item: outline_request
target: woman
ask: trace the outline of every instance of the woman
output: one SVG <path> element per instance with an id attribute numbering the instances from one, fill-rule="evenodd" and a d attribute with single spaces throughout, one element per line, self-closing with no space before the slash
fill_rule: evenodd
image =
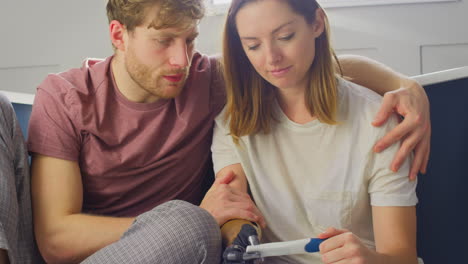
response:
<path id="1" fill-rule="evenodd" d="M 247 192 L 247 181 L 257 206 L 263 214 L 268 226 L 263 233 L 263 242 L 285 241 L 311 237 L 330 238 L 321 244 L 320 254 L 308 254 L 269 259 L 268 263 L 399 263 L 417 263 L 416 251 L 415 182 L 408 181 L 409 159 L 404 162 L 398 173 L 387 169 L 399 145 L 395 145 L 377 155 L 372 151 L 373 143 L 398 123 L 395 117 L 382 128 L 368 126 L 377 111 L 382 98 L 369 90 L 339 78 L 334 66 L 337 61 L 329 42 L 327 17 L 315 0 L 233 0 L 227 18 L 224 36 L 224 61 L 228 100 L 226 107 L 217 119 L 212 149 L 215 170 L 218 178 L 233 172 L 237 176 L 230 185 Z"/>

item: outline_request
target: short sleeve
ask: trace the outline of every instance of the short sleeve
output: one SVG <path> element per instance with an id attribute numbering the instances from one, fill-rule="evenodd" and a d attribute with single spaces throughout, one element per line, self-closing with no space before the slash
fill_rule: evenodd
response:
<path id="1" fill-rule="evenodd" d="M 36 153 L 57 158 L 75 161 L 78 161 L 80 149 L 80 134 L 75 122 L 77 122 L 74 110 L 74 101 L 70 94 L 62 91 L 61 89 L 49 89 L 44 86 L 56 86 L 60 85 L 58 77 L 49 76 L 41 85 L 37 90 L 29 123 L 27 144 L 29 152 Z"/>
<path id="2" fill-rule="evenodd" d="M 415 190 L 416 189 L 417 181 L 410 181 L 408 176 L 412 157 L 406 158 L 404 162 L 401 166 L 397 173 L 390 170 L 390 165 L 401 144 L 394 144 L 385 150 L 379 153 L 372 153 L 372 157 L 370 164 L 370 171 L 369 192 L 372 206 L 411 206 L 416 205 L 418 201 Z M 383 127 L 377 129 L 378 133 L 377 138 L 381 138 L 397 124 L 397 117 L 393 116 Z"/>
<path id="3" fill-rule="evenodd" d="M 213 140 L 211 148 L 213 161 L 214 169 L 215 174 L 225 167 L 231 165 L 236 164 L 241 162 L 237 155 L 234 144 L 230 135 L 223 117 L 224 115 L 224 110 L 216 117 L 215 122 Z"/>

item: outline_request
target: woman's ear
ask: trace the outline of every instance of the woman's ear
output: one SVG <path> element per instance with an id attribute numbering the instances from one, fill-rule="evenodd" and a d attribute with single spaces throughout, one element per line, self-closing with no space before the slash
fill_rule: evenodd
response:
<path id="1" fill-rule="evenodd" d="M 314 38 L 318 38 L 323 32 L 325 28 L 325 21 L 326 17 L 325 13 L 322 8 L 317 8 L 316 13 L 315 20 L 312 24 L 312 29 L 314 36 Z"/>
<path id="2" fill-rule="evenodd" d="M 125 41 L 125 34 L 127 34 L 127 32 L 125 26 L 123 25 L 118 21 L 116 20 L 112 20 L 109 25 L 109 29 L 111 41 L 114 47 L 119 50 L 121 51 L 125 51 L 126 42 Z"/>

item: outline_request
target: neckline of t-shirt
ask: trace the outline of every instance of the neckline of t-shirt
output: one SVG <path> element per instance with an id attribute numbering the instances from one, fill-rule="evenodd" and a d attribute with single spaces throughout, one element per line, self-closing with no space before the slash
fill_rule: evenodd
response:
<path id="1" fill-rule="evenodd" d="M 275 112 L 276 111 L 279 122 L 281 125 L 291 129 L 298 130 L 309 130 L 318 127 L 319 127 L 323 124 L 317 119 L 315 119 L 311 121 L 304 124 L 297 123 L 289 119 L 289 118 L 284 112 L 281 108 L 276 98 L 274 101 Z"/>
<path id="2" fill-rule="evenodd" d="M 145 111 L 154 110 L 164 106 L 165 105 L 169 103 L 169 102 L 174 99 L 160 99 L 154 102 L 150 103 L 139 103 L 133 102 L 127 99 L 121 92 L 118 88 L 116 83 L 112 69 L 112 65 L 110 62 L 109 69 L 109 73 L 112 85 L 112 91 L 113 89 L 115 96 L 116 94 L 117 101 L 130 108 L 136 110 L 141 111 Z"/>
<path id="3" fill-rule="evenodd" d="M 309 122 L 304 124 L 300 124 L 290 120 L 281 108 L 276 98 L 275 98 L 273 103 L 276 110 L 277 115 L 276 115 L 278 119 L 280 124 L 285 127 L 298 131 L 308 131 L 311 129 L 320 128 L 327 125 L 327 124 L 320 122 L 317 118 Z M 338 113 L 342 107 L 343 101 L 343 97 L 345 92 L 345 88 L 346 82 L 344 79 L 338 77 L 337 80 L 338 104 Z"/>

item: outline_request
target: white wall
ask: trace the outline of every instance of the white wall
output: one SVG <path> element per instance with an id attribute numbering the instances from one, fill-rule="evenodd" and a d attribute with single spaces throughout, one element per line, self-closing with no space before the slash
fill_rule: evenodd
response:
<path id="1" fill-rule="evenodd" d="M 365 55 L 378 60 L 407 75 L 412 75 L 468 65 L 468 0 L 455 2 L 397 5 L 328 9 L 334 41 L 334 45 L 338 53 L 349 53 Z M 105 57 L 113 53 L 107 31 L 107 19 L 105 13 L 105 0 L 90 0 L 68 1 L 59 0 L 37 1 L 18 0 L 10 1 L 4 0 L 0 10 L 0 40 L 0 90 L 34 93 L 35 88 L 48 73 L 63 71 L 71 67 L 78 67 L 86 57 Z M 197 45 L 200 51 L 211 54 L 219 52 L 223 16 L 213 16 L 204 18 L 200 26 L 201 33 Z"/>
<path id="2" fill-rule="evenodd" d="M 357 54 L 367 56 L 378 60 L 407 75 L 414 75 L 463 66 L 468 66 L 468 0 L 452 2 L 371 6 L 344 8 L 332 8 L 326 9 L 332 28 L 333 44 L 338 54 Z M 205 38 L 214 32 L 219 33 L 224 17 L 218 16 L 214 17 L 207 17 L 202 24 L 203 29 L 207 29 L 200 40 L 200 47 L 208 53 L 219 52 L 220 36 L 214 36 L 215 43 Z"/>
<path id="3" fill-rule="evenodd" d="M 110 55 L 112 51 L 107 32 L 107 20 L 105 12 L 105 0 L 80 0 L 76 1 L 52 0 L 39 1 L 29 0 L 15 0 L 11 1 L 3 0 L 0 9 L 0 34 L 1 38 L 0 45 L 0 77 L 1 83 L 0 90 L 9 90 L 19 92 L 27 92 L 34 93 L 37 85 L 44 79 L 47 73 L 63 71 L 71 67 L 77 67 L 81 65 L 81 61 L 87 57 L 104 57 Z"/>

